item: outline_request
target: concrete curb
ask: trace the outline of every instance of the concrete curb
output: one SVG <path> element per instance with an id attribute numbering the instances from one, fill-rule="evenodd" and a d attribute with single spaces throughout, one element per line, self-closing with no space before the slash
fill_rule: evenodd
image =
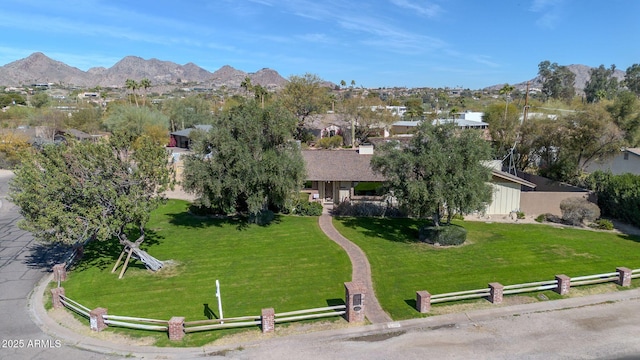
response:
<path id="1" fill-rule="evenodd" d="M 81 335 L 59 324 L 50 317 L 44 307 L 43 300 L 45 290 L 54 277 L 51 273 L 41 279 L 29 296 L 28 309 L 32 319 L 44 332 L 70 346 L 98 353 L 128 357 L 132 356 L 146 358 L 178 359 L 199 358 L 207 354 L 219 352 L 232 351 L 240 347 L 252 347 L 267 343 L 282 341 L 325 341 L 338 340 L 349 341 L 350 339 L 374 334 L 381 334 L 402 331 L 433 329 L 448 327 L 461 328 L 478 325 L 478 323 L 494 321 L 501 318 L 544 312 L 554 312 L 583 307 L 609 304 L 623 301 L 640 300 L 640 288 L 611 293 L 509 306 L 498 306 L 491 308 L 401 321 L 322 331 L 282 337 L 275 336 L 261 340 L 216 346 L 206 346 L 195 348 L 164 348 L 149 346 L 140 346 L 114 343 L 95 337 Z"/>

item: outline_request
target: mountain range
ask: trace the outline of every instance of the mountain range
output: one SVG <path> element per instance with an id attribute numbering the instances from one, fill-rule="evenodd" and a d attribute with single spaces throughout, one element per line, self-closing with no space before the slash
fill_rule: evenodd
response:
<path id="1" fill-rule="evenodd" d="M 282 88 L 288 81 L 275 70 L 265 68 L 253 73 L 248 73 L 226 65 L 212 73 L 191 62 L 184 65 L 180 65 L 172 62 L 155 59 L 146 60 L 135 56 L 126 56 L 110 68 L 96 67 L 84 71 L 48 57 L 42 53 L 36 52 L 25 58 L 10 63 L 0 67 L 0 86 L 14 86 L 44 83 L 51 83 L 89 88 L 98 86 L 105 87 L 123 87 L 127 79 L 132 79 L 138 81 L 144 78 L 151 80 L 152 86 L 178 86 L 189 83 L 211 88 L 225 86 L 231 89 L 238 89 L 247 76 L 254 85 L 258 84 L 269 89 L 275 89 Z M 589 79 L 591 67 L 577 64 L 566 66 L 576 74 L 575 87 L 578 93 L 582 92 L 586 83 Z M 537 76 L 530 80 L 512 84 L 517 89 L 525 89 L 528 81 L 531 87 L 542 87 L 541 77 Z M 624 79 L 625 71 L 615 70 L 614 75 L 620 80 Z M 498 84 L 484 88 L 487 90 L 498 90 L 505 84 Z M 327 81 L 327 86 L 333 85 Z"/>
<path id="2" fill-rule="evenodd" d="M 175 85 L 194 83 L 207 87 L 216 87 L 225 86 L 229 88 L 239 88 L 243 80 L 248 76 L 254 85 L 258 84 L 267 88 L 281 88 L 288 82 L 274 70 L 265 68 L 253 73 L 247 73 L 226 65 L 212 73 L 193 63 L 181 65 L 172 62 L 155 59 L 146 60 L 135 56 L 126 56 L 110 68 L 96 67 L 84 71 L 48 57 L 42 53 L 36 52 L 26 58 L 15 61 L 0 67 L 0 85 L 9 86 L 49 83 L 83 87 L 123 87 L 127 79 L 140 80 L 147 77 L 151 82 L 152 86 Z"/>

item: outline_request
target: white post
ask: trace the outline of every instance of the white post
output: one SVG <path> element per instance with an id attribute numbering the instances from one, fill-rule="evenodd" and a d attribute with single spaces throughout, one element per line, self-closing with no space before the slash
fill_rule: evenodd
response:
<path id="1" fill-rule="evenodd" d="M 223 319 L 222 305 L 221 301 L 220 286 L 219 280 L 216 280 L 216 295 L 218 302 L 218 306 L 220 317 L 220 319 Z M 221 321 L 221 325 L 222 324 L 225 322 Z"/>

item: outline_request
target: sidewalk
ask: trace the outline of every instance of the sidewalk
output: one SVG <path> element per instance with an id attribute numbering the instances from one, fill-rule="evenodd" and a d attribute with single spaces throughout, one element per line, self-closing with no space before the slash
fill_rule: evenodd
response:
<path id="1" fill-rule="evenodd" d="M 374 324 L 391 322 L 393 320 L 384 311 L 380 305 L 376 297 L 372 282 L 370 265 L 366 256 L 361 249 L 343 236 L 337 231 L 333 225 L 331 215 L 325 210 L 319 219 L 319 225 L 322 231 L 331 239 L 343 248 L 348 255 L 352 265 L 352 281 L 364 284 L 367 290 L 365 297 L 366 301 L 365 312 L 366 317 L 370 322 Z"/>

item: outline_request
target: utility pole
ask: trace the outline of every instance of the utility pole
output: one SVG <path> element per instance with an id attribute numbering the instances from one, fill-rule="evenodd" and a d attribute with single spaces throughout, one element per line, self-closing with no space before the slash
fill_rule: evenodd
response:
<path id="1" fill-rule="evenodd" d="M 528 81 L 526 85 L 525 103 L 524 107 L 523 116 L 523 123 L 527 121 L 528 111 L 529 88 L 530 82 Z"/>

